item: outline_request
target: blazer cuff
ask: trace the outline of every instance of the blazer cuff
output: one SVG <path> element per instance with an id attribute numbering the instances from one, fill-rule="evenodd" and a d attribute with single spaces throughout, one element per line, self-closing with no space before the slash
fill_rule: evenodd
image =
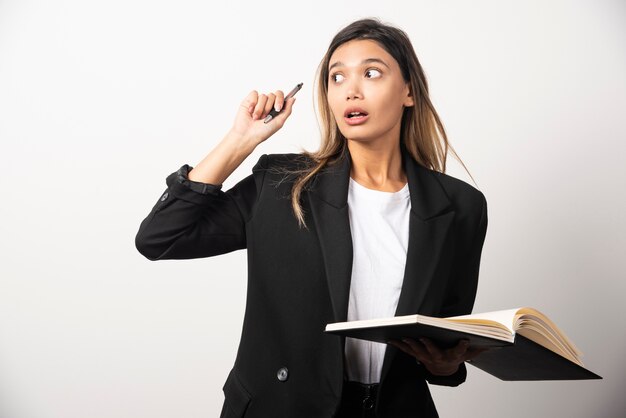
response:
<path id="1" fill-rule="evenodd" d="M 175 172 L 169 175 L 166 179 L 166 183 L 170 191 L 176 198 L 199 204 L 204 204 L 223 193 L 221 190 L 222 184 L 218 185 L 193 181 L 188 178 L 188 173 L 193 168 L 186 163 Z"/>
<path id="2" fill-rule="evenodd" d="M 431 384 L 446 386 L 457 386 L 464 382 L 465 382 L 467 374 L 465 363 L 461 363 L 457 371 L 451 375 L 443 376 L 435 375 L 431 373 L 421 364 L 420 365 L 423 369 L 426 380 Z"/>

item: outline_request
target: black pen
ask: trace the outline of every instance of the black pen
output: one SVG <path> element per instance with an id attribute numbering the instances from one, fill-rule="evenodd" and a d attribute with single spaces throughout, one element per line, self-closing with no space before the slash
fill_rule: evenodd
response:
<path id="1" fill-rule="evenodd" d="M 284 108 L 284 104 L 283 102 L 283 106 L 280 111 L 276 111 L 275 108 L 273 108 L 264 120 L 264 123 L 268 123 L 271 119 L 279 114 Z M 284 101 L 286 102 L 287 99 L 293 97 L 301 88 L 303 84 L 302 82 L 301 82 L 289 92 L 287 96 L 285 96 Z"/>

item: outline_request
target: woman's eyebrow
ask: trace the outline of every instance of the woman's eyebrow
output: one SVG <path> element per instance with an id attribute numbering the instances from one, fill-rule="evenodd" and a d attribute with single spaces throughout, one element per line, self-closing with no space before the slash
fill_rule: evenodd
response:
<path id="1" fill-rule="evenodd" d="M 364 59 L 361 63 L 360 66 L 374 62 L 380 63 L 388 68 L 390 68 L 382 59 L 376 58 L 366 58 L 368 59 Z M 338 61 L 329 66 L 329 67 L 328 71 L 332 70 L 335 67 L 340 66 L 344 66 L 343 62 Z"/>

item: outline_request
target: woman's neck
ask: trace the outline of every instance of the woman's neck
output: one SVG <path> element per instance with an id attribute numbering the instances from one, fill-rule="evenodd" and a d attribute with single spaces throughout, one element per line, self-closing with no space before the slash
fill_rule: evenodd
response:
<path id="1" fill-rule="evenodd" d="M 405 173 L 402 164 L 402 156 L 399 142 L 388 144 L 375 144 L 352 141 L 348 140 L 348 146 L 351 157 L 351 171 L 350 175 L 355 181 L 364 186 L 371 189 L 389 192 L 395 192 L 403 188 L 407 181 Z"/>

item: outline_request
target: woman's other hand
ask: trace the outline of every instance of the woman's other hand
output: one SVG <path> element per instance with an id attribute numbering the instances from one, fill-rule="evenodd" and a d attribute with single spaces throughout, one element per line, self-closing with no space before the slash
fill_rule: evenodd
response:
<path id="1" fill-rule="evenodd" d="M 439 349 L 431 340 L 424 338 L 420 339 L 420 342 L 406 338 L 401 341 L 393 340 L 388 343 L 417 359 L 432 375 L 445 376 L 452 375 L 457 371 L 460 364 L 475 357 L 486 350 L 486 348 L 470 348 L 468 340 L 462 340 L 454 347 L 447 349 Z"/>
<path id="2" fill-rule="evenodd" d="M 285 101 L 283 91 L 277 89 L 275 93 L 263 94 L 259 94 L 256 90 L 252 90 L 248 95 L 241 103 L 231 131 L 240 137 L 250 141 L 257 145 L 264 141 L 281 128 L 291 113 L 295 98 L 290 98 Z M 273 107 L 282 111 L 266 124 L 264 121 L 265 117 L 269 114 Z"/>

